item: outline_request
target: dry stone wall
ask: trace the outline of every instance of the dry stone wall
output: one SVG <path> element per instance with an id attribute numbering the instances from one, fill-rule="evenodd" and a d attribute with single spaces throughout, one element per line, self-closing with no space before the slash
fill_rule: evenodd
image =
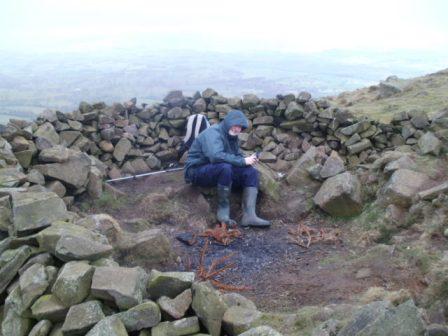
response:
<path id="1" fill-rule="evenodd" d="M 250 121 L 249 130 L 241 135 L 242 148 L 247 151 L 261 151 L 260 160 L 276 170 L 286 171 L 312 146 L 321 147 L 328 156 L 334 150 L 349 167 L 375 159 L 378 152 L 407 144 L 423 154 L 439 154 L 448 141 L 448 110 L 442 111 L 431 120 L 428 116 L 417 111 L 404 112 L 395 115 L 391 124 L 386 124 L 365 118 L 356 118 L 343 109 L 331 106 L 325 99 L 313 99 L 309 93 L 281 95 L 271 99 L 263 99 L 249 93 L 241 98 L 225 98 L 211 88 L 190 97 L 185 97 L 181 91 L 172 91 L 158 104 L 138 107 L 135 99 L 123 104 L 116 103 L 111 106 L 101 103 L 89 104 L 85 102 L 80 103 L 78 110 L 69 113 L 47 110 L 34 121 L 12 120 L 6 125 L 0 125 L 0 183 L 2 187 L 32 186 L 36 189 L 45 188 L 63 197 L 67 204 L 73 201 L 73 196 L 87 192 L 94 197 L 101 195 L 102 181 L 105 177 L 114 178 L 157 170 L 177 161 L 187 119 L 191 114 L 202 113 L 213 123 L 218 123 L 231 109 L 241 109 Z"/>

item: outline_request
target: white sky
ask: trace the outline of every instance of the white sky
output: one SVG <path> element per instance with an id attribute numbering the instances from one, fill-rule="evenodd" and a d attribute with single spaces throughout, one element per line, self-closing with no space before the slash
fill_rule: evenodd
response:
<path id="1" fill-rule="evenodd" d="M 373 1 L 353 0 L 296 0 L 256 1 L 234 0 L 217 1 L 207 0 L 165 0 L 161 1 L 137 0 L 0 0 L 0 50 L 29 51 L 70 51 L 101 50 L 120 47 L 134 48 L 140 46 L 153 49 L 180 49 L 225 51 L 229 52 L 250 51 L 314 52 L 332 49 L 376 50 L 411 49 L 435 51 L 448 48 L 448 0 L 377 0 Z"/>

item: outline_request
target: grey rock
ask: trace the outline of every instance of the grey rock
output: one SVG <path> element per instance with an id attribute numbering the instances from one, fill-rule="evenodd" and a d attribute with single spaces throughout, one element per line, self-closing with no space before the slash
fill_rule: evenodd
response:
<path id="1" fill-rule="evenodd" d="M 55 248 L 55 253 L 58 258 L 64 261 L 77 260 L 96 260 L 96 259 L 109 256 L 113 252 L 113 247 L 110 245 L 97 242 L 88 238 L 67 235 L 61 237 L 58 241 Z"/>
<path id="2" fill-rule="evenodd" d="M 346 127 L 340 129 L 340 132 L 343 134 L 347 136 L 351 136 L 356 133 L 360 133 L 365 131 L 371 127 L 371 125 L 370 121 L 363 121 L 356 123 Z"/>
<path id="3" fill-rule="evenodd" d="M 212 336 L 219 336 L 221 332 L 222 319 L 226 310 L 228 308 L 222 295 L 217 291 L 207 282 L 200 282 L 198 283 L 193 283 L 192 287 L 193 295 L 192 307 L 196 314 Z"/>
<path id="4" fill-rule="evenodd" d="M 320 172 L 320 176 L 325 179 L 326 178 L 334 176 L 339 174 L 345 171 L 345 167 L 344 162 L 339 156 L 336 151 L 332 151 L 329 157 L 325 162 Z"/>
<path id="5" fill-rule="evenodd" d="M 32 253 L 32 249 L 28 246 L 25 245 L 13 250 L 7 250 L 1 254 L 0 259 L 0 294 L 2 294 L 6 288 L 15 276 L 19 270 Z"/>
<path id="6" fill-rule="evenodd" d="M 33 317 L 39 320 L 47 319 L 53 322 L 60 322 L 64 321 L 65 317 L 67 314 L 69 308 L 63 305 L 57 297 L 51 294 L 49 295 L 44 295 L 37 299 L 31 308 L 32 313 Z"/>
<path id="7" fill-rule="evenodd" d="M 15 336 L 27 336 L 32 327 L 32 320 L 28 318 L 22 317 L 16 313 L 13 309 L 8 309 L 5 313 L 1 326 L 1 332 L 4 336 L 8 335 Z"/>
<path id="8" fill-rule="evenodd" d="M 224 295 L 224 299 L 228 307 L 231 307 L 236 306 L 248 309 L 257 310 L 256 305 L 250 300 L 240 294 L 236 293 L 225 293 Z"/>
<path id="9" fill-rule="evenodd" d="M 259 104 L 260 100 L 255 94 L 244 94 L 242 100 L 242 104 L 244 108 L 251 108 L 256 106 Z"/>
<path id="10" fill-rule="evenodd" d="M 32 257 L 19 269 L 18 273 L 21 275 L 31 266 L 35 264 L 40 264 L 44 266 L 51 266 L 54 264 L 54 260 L 50 253 L 45 252 L 47 253 L 41 253 L 37 255 Z"/>
<path id="11" fill-rule="evenodd" d="M 422 335 L 424 331 L 424 323 L 419 313 L 412 300 L 410 300 L 396 307 L 392 307 L 389 303 L 381 302 L 374 302 L 364 307 L 356 313 L 352 320 L 338 333 L 338 336 L 360 335 L 373 336 L 391 335 L 404 336 L 415 336 Z"/>
<path id="12" fill-rule="evenodd" d="M 113 151 L 113 156 L 117 161 L 122 162 L 132 147 L 132 146 L 131 142 L 127 139 L 125 138 L 121 138 L 117 144 L 115 146 L 114 153 Z"/>
<path id="13" fill-rule="evenodd" d="M 183 317 L 190 306 L 192 302 L 192 294 L 191 289 L 187 289 L 173 299 L 163 296 L 156 301 L 162 311 L 174 319 L 179 319 Z"/>
<path id="14" fill-rule="evenodd" d="M 253 328 L 239 335 L 242 336 L 282 336 L 282 334 L 278 332 L 274 329 L 268 326 L 260 326 Z"/>
<path id="15" fill-rule="evenodd" d="M 36 237 L 40 247 L 52 253 L 62 260 L 64 261 L 77 260 L 94 260 L 108 255 L 112 252 L 112 248 L 108 243 L 107 238 L 99 233 L 93 232 L 81 226 L 70 223 L 58 221 L 53 223 L 51 226 L 38 233 Z"/>
<path id="16" fill-rule="evenodd" d="M 156 270 L 152 270 L 149 276 L 149 279 L 147 285 L 147 291 L 149 296 L 153 299 L 157 299 L 163 296 L 166 296 L 170 298 L 175 298 L 175 297 L 191 287 L 192 283 L 194 280 L 195 276 L 194 272 L 160 272 Z"/>
<path id="17" fill-rule="evenodd" d="M 22 172 L 15 168 L 0 168 L 0 187 L 9 187 L 7 188 L 15 187 L 20 185 L 26 181 L 26 175 Z"/>
<path id="18" fill-rule="evenodd" d="M 12 210 L 13 214 L 12 219 L 15 230 L 20 234 L 28 233 L 49 226 L 53 221 L 60 220 L 65 220 L 68 216 L 65 204 L 54 192 L 18 192 L 11 194 L 12 202 Z"/>
<path id="19" fill-rule="evenodd" d="M 382 189 L 381 194 L 385 203 L 390 204 L 390 203 L 405 207 L 409 207 L 415 194 L 424 189 L 426 184 L 429 182 L 429 178 L 424 174 L 407 169 L 397 169 L 392 175 L 389 180 Z"/>
<path id="20" fill-rule="evenodd" d="M 30 307 L 40 296 L 44 294 L 49 285 L 49 279 L 48 275 L 44 266 L 40 264 L 34 264 L 27 269 L 20 277 L 19 282 L 21 293 L 23 305 L 26 308 Z"/>
<path id="21" fill-rule="evenodd" d="M 36 165 L 33 167 L 45 176 L 54 179 L 59 180 L 68 185 L 74 188 L 79 188 L 83 187 L 87 184 L 88 176 L 90 171 L 91 161 L 87 154 L 74 150 L 69 150 L 69 160 L 63 163 L 55 163 Z"/>
<path id="22" fill-rule="evenodd" d="M 62 163 L 67 161 L 69 157 L 69 151 L 67 148 L 58 145 L 51 148 L 45 149 L 42 150 L 39 154 L 39 161 L 47 163 Z"/>
<path id="23" fill-rule="evenodd" d="M 442 147 L 442 143 L 432 132 L 428 132 L 418 139 L 418 145 L 422 154 L 432 154 L 438 156 L 440 153 Z"/>
<path id="24" fill-rule="evenodd" d="M 140 330 L 146 328 L 151 328 L 159 324 L 161 320 L 161 314 L 159 306 L 155 302 L 151 301 L 146 301 L 124 312 L 122 312 L 116 315 L 123 323 L 128 332 Z"/>
<path id="25" fill-rule="evenodd" d="M 51 321 L 47 320 L 43 320 L 41 321 L 40 321 L 35 325 L 34 326 L 28 335 L 29 336 L 47 336 L 50 332 L 52 328 L 53 325 L 52 325 Z"/>
<path id="26" fill-rule="evenodd" d="M 85 262 L 72 261 L 65 264 L 62 268 L 52 288 L 52 292 L 62 303 L 68 307 L 81 303 L 89 294 L 94 268 Z"/>
<path id="27" fill-rule="evenodd" d="M 171 322 L 162 322 L 152 329 L 152 336 L 164 336 L 169 335 L 176 336 L 191 335 L 199 332 L 200 328 L 198 318 L 194 316 Z"/>
<path id="28" fill-rule="evenodd" d="M 130 264 L 143 264 L 147 266 L 156 267 L 162 264 L 174 260 L 174 253 L 172 250 L 171 242 L 163 231 L 159 229 L 150 229 L 134 233 L 123 233 L 118 236 L 117 247 L 124 261 L 128 262 Z"/>
<path id="29" fill-rule="evenodd" d="M 92 280 L 91 293 L 94 297 L 115 302 L 116 305 L 121 309 L 129 309 L 143 302 L 143 299 L 146 293 L 145 288 L 147 277 L 146 273 L 139 267 L 134 268 L 116 267 L 96 267 Z"/>
<path id="30" fill-rule="evenodd" d="M 315 203 L 325 211 L 334 216 L 348 217 L 359 214 L 362 210 L 361 184 L 357 177 L 348 172 L 346 172 L 327 179 L 323 184 L 313 199 Z"/>
<path id="31" fill-rule="evenodd" d="M 170 91 L 163 99 L 164 102 L 173 107 L 180 106 L 184 105 L 185 101 L 185 97 L 183 95 L 182 91 L 178 90 L 172 90 L 174 91 Z"/>
<path id="32" fill-rule="evenodd" d="M 59 181 L 53 181 L 49 182 L 45 185 L 46 189 L 54 193 L 59 197 L 62 198 L 65 196 L 66 192 L 67 191 L 65 186 Z"/>
<path id="33" fill-rule="evenodd" d="M 293 101 L 289 103 L 284 113 L 285 118 L 290 121 L 293 120 L 295 120 L 303 116 L 304 111 L 303 106 L 302 106 L 298 104 L 294 101 Z"/>
<path id="34" fill-rule="evenodd" d="M 35 137 L 42 138 L 46 140 L 54 146 L 55 145 L 59 144 L 59 136 L 58 134 L 51 123 L 47 122 L 39 126 L 39 127 L 34 134 Z"/>
<path id="35" fill-rule="evenodd" d="M 105 318 L 96 324 L 85 336 L 128 336 L 127 332 L 124 325 L 118 317 L 114 316 L 109 317 Z"/>
<path id="36" fill-rule="evenodd" d="M 9 196 L 2 196 L 4 197 L 0 197 L 0 231 L 3 231 L 8 232 L 12 223 L 11 214 L 12 216 L 11 205 L 9 200 Z"/>
<path id="37" fill-rule="evenodd" d="M 227 309 L 223 317 L 223 329 L 231 336 L 238 335 L 250 329 L 257 320 L 261 317 L 261 313 L 259 311 L 236 306 L 234 306 Z"/>
<path id="38" fill-rule="evenodd" d="M 358 154 L 359 153 L 373 146 L 370 140 L 368 139 L 363 139 L 361 141 L 347 147 L 348 150 L 350 155 Z"/>
<path id="39" fill-rule="evenodd" d="M 101 303 L 98 301 L 94 300 L 75 305 L 70 307 L 62 327 L 62 333 L 65 335 L 83 335 L 87 332 L 97 323 L 105 317 L 104 312 L 103 314 Z"/>

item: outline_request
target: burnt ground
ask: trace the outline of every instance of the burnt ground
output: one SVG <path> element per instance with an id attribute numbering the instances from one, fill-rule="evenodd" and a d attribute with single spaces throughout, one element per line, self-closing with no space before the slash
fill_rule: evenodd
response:
<path id="1" fill-rule="evenodd" d="M 371 287 L 378 286 L 389 290 L 408 289 L 414 294 L 422 290 L 421 275 L 417 267 L 413 267 L 401 259 L 394 250 L 389 248 L 372 249 L 356 246 L 349 231 L 344 229 L 340 222 L 336 223 L 326 216 L 315 212 L 302 219 L 306 225 L 316 229 L 323 229 L 328 232 L 337 229 L 341 232 L 338 240 L 316 242 L 307 249 L 291 242 L 288 231 L 297 227 L 298 220 L 293 222 L 286 212 L 284 205 L 288 197 L 287 192 L 277 204 L 261 199 L 261 214 L 269 219 L 275 219 L 270 229 L 242 229 L 242 237 L 235 240 L 228 246 L 210 243 L 206 257 L 206 265 L 223 256 L 233 254 L 227 263 L 234 263 L 236 267 L 228 270 L 216 278 L 221 282 L 230 285 L 251 287 L 242 293 L 255 302 L 259 309 L 273 311 L 293 311 L 304 305 L 319 305 L 354 302 L 358 296 Z M 215 225 L 213 217 L 216 205 L 213 194 L 208 194 L 210 190 L 202 190 L 186 185 L 183 181 L 182 172 L 175 172 L 141 178 L 124 182 L 117 182 L 112 185 L 128 195 L 117 200 L 91 204 L 90 213 L 106 212 L 115 217 L 126 231 L 137 231 L 143 228 L 155 227 L 162 228 L 170 237 L 175 251 L 179 257 L 176 263 L 162 266 L 161 270 L 197 270 L 205 238 L 198 238 L 197 243 L 191 246 L 181 242 L 176 238 L 180 235 L 189 237 L 192 233 L 199 233 Z M 240 196 L 236 193 L 232 198 L 232 213 L 237 220 L 241 214 L 239 204 Z M 134 227 L 138 221 L 140 227 Z"/>

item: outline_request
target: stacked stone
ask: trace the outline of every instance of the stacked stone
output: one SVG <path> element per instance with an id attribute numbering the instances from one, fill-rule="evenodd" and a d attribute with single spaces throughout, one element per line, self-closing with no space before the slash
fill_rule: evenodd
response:
<path id="1" fill-rule="evenodd" d="M 401 133 L 396 132 L 391 139 L 394 146 L 395 147 L 406 144 L 407 145 L 413 146 L 422 154 L 428 154 L 439 155 L 442 148 L 446 143 L 448 139 L 447 126 L 448 128 L 448 111 L 444 110 L 435 115 L 431 121 L 425 113 L 418 111 L 396 113 L 393 117 L 392 123 Z"/>
<path id="2" fill-rule="evenodd" d="M 0 245 L 0 335 L 24 336 L 29 335 L 84 335 L 93 336 L 104 335 L 119 336 L 133 334 L 142 336 L 149 335 L 204 335 L 201 331 L 217 336 L 224 331 L 229 335 L 238 335 L 261 325 L 261 314 L 252 302 L 237 294 L 221 294 L 208 283 L 195 281 L 195 274 L 191 272 L 160 272 L 154 269 L 148 275 L 141 267 L 122 267 L 110 256 L 114 250 L 122 248 L 122 243 L 111 245 L 112 239 L 101 233 L 107 221 L 118 232 L 111 216 L 97 215 L 83 218 L 66 210 L 63 200 L 53 192 L 30 192 L 20 188 L 0 189 L 3 198 L 2 206 L 10 210 L 9 223 L 2 222 Z M 152 229 L 152 236 L 144 242 L 147 251 L 160 250 L 160 239 L 153 239 L 160 230 Z M 127 242 L 126 249 L 128 253 L 136 253 Z M 272 335 L 281 335 L 268 328 Z M 134 248 L 138 246 L 142 242 L 134 242 Z M 148 237 L 148 233 L 139 235 Z M 5 226 L 10 233 L 5 232 Z"/>
<path id="3" fill-rule="evenodd" d="M 0 186 L 7 187 L 21 185 L 43 187 L 63 197 L 68 205 L 75 196 L 87 191 L 94 198 L 101 194 L 103 177 L 115 178 L 158 170 L 177 160 L 187 119 L 193 113 L 203 113 L 213 123 L 218 123 L 231 109 L 240 109 L 247 115 L 250 125 L 249 130 L 241 135 L 242 148 L 248 152 L 260 151 L 260 160 L 278 171 L 286 171 L 312 146 L 323 146 L 327 155 L 335 150 L 350 167 L 366 162 L 380 151 L 406 144 L 425 154 L 429 153 L 437 155 L 448 142 L 447 111 L 442 111 L 432 121 L 424 114 L 413 112 L 396 114 L 391 124 L 383 124 L 364 118 L 358 120 L 344 110 L 330 106 L 325 99 L 313 100 L 309 93 L 280 95 L 272 99 L 261 99 L 252 93 L 239 98 L 225 98 L 212 89 L 207 89 L 201 93 L 197 92 L 193 97 L 185 97 L 181 91 L 170 91 L 161 103 L 138 108 L 135 99 L 125 103 L 108 106 L 103 103 L 90 104 L 82 102 L 77 110 L 71 113 L 63 113 L 56 111 L 46 111 L 33 122 L 14 120 L 0 127 Z"/>

